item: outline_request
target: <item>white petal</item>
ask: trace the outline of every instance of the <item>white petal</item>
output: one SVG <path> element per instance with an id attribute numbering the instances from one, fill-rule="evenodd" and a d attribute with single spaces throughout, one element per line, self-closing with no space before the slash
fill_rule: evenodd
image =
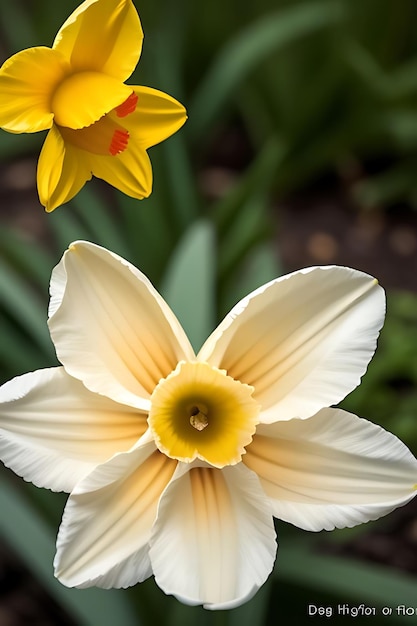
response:
<path id="1" fill-rule="evenodd" d="M 307 530 L 317 531 L 348 527 L 379 518 L 412 499 L 417 493 L 417 461 L 408 449 L 398 438 L 372 423 L 339 409 L 324 409 L 307 420 L 294 420 L 258 427 L 257 433 L 244 458 L 244 463 L 259 475 L 264 492 L 270 497 L 275 516 Z"/>
<path id="2" fill-rule="evenodd" d="M 161 499 L 156 523 L 152 532 L 150 555 L 156 582 L 168 594 L 172 594 L 187 604 L 201 604 L 210 609 L 228 609 L 239 605 L 250 598 L 265 581 L 272 569 L 277 548 L 271 510 L 255 475 L 241 464 L 221 470 L 209 467 L 185 466 L 181 464 Z"/>
<path id="3" fill-rule="evenodd" d="M 254 397 L 264 407 L 259 419 L 266 423 L 298 417 L 303 418 L 310 417 L 321 408 L 337 403 L 358 385 L 374 352 L 379 331 L 383 322 L 385 310 L 384 291 L 371 276 L 350 269 L 335 266 L 302 270 L 270 282 L 249 295 L 236 306 L 209 338 L 198 355 L 198 360 L 206 360 L 214 366 L 226 369 L 230 376 L 255 387 Z"/>
<path id="4" fill-rule="evenodd" d="M 118 404 L 107 398 L 90 392 L 77 380 L 69 376 L 63 369 L 58 367 L 29 373 L 11 380 L 0 388 L 0 456 L 4 463 L 22 477 L 40 487 L 46 487 L 56 491 L 71 491 L 78 480 L 94 468 L 117 452 L 129 450 L 147 429 L 146 415 L 139 414 L 137 410 Z"/>
<path id="5" fill-rule="evenodd" d="M 54 563 L 56 576 L 64 584 L 70 587 L 80 587 L 125 588 L 144 580 L 152 574 L 148 553 L 148 543 L 152 525 L 156 517 L 157 507 L 160 496 L 175 471 L 176 462 L 159 453 L 152 442 L 116 456 L 96 469 L 75 487 L 67 502 L 57 540 L 57 552 Z"/>
<path id="6" fill-rule="evenodd" d="M 186 335 L 172 312 L 144 275 L 125 260 L 101 247 L 85 242 L 76 242 L 70 245 L 59 265 L 54 270 L 51 281 L 51 295 L 49 327 L 60 360 L 69 374 L 81 380 L 91 390 L 107 396 L 117 401 L 149 411 L 149 397 L 160 378 L 167 376 L 181 359 L 189 360 L 194 354 Z"/>

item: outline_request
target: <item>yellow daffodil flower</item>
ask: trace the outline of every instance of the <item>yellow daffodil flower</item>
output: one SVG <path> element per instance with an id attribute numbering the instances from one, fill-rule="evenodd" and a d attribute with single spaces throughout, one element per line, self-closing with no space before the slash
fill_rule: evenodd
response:
<path id="1" fill-rule="evenodd" d="M 20 375 L 0 388 L 0 455 L 6 465 L 37 486 L 70 492 L 57 540 L 56 575 L 67 586 L 127 587 L 154 575 L 159 587 L 185 602 L 215 609 L 233 608 L 251 597 L 271 573 L 277 550 L 273 516 L 310 531 L 347 527 L 378 518 L 410 500 L 416 493 L 417 461 L 402 442 L 378 426 L 339 409 L 330 407 L 358 385 L 374 352 L 385 309 L 384 292 L 373 277 L 345 267 L 313 267 L 271 281 L 239 302 L 195 354 L 178 320 L 145 276 L 125 260 L 89 242 L 74 242 L 52 274 L 49 328 L 62 366 Z"/>
<path id="2" fill-rule="evenodd" d="M 51 48 L 37 47 L 24 50 L 9 58 L 0 69 L 0 128 L 13 133 L 30 133 L 49 130 L 39 158 L 37 180 L 40 202 L 50 211 L 73 198 L 93 175 L 106 181 L 128 195 L 139 199 L 149 196 L 152 188 L 152 169 L 146 150 L 176 132 L 186 121 L 185 107 L 168 95 L 151 88 L 124 84 L 135 68 L 141 53 L 143 34 L 139 17 L 131 0 L 86 0 L 72 14 L 60 29 Z"/>

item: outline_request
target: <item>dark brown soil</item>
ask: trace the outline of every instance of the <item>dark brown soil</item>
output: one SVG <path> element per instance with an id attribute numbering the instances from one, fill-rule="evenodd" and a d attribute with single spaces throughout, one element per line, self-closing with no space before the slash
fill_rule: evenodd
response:
<path id="1" fill-rule="evenodd" d="M 36 579 L 20 559 L 2 540 L 0 546 L 0 626 L 78 626 L 56 602 L 47 594 Z"/>
<path id="2" fill-rule="evenodd" d="M 362 533 L 350 541 L 336 544 L 332 542 L 324 544 L 321 549 L 326 552 L 354 559 L 391 566 L 393 570 L 397 569 L 417 576 L 417 500 L 415 499 L 405 506 L 396 510 L 381 522 L 372 525 L 372 530 Z"/>
<path id="3" fill-rule="evenodd" d="M 278 234 L 278 247 L 285 269 L 289 271 L 310 265 L 331 264 L 346 265 L 366 272 L 376 277 L 385 289 L 404 289 L 417 292 L 417 212 L 405 206 L 397 206 L 390 210 L 374 209 L 362 209 L 355 204 L 346 189 L 333 181 L 329 187 L 310 190 L 291 198 L 279 207 L 280 228 Z"/>

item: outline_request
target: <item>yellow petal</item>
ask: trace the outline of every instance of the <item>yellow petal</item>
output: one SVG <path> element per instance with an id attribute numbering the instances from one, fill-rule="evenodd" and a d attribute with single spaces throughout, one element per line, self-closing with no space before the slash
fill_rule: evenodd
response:
<path id="1" fill-rule="evenodd" d="M 134 87 L 134 93 L 138 98 L 137 104 L 131 96 L 120 106 L 108 114 L 108 118 L 118 125 L 122 124 L 129 136 L 128 144 L 114 160 L 107 157 L 98 156 L 92 160 L 93 174 L 97 177 L 102 179 L 129 196 L 140 199 L 149 196 L 152 190 L 152 169 L 146 148 L 166 138 L 177 130 L 186 120 L 185 109 L 173 98 L 156 90 L 144 87 Z"/>
<path id="2" fill-rule="evenodd" d="M 251 442 L 258 420 L 259 406 L 252 398 L 253 388 L 234 380 L 223 371 L 213 368 L 206 363 L 190 363 L 182 362 L 168 377 L 160 381 L 151 397 L 151 408 L 148 420 L 156 444 L 161 451 L 168 456 L 184 462 L 191 462 L 198 458 L 218 467 L 222 467 L 238 463 L 245 452 L 245 446 Z"/>
<path id="3" fill-rule="evenodd" d="M 91 170 L 88 159 L 90 154 L 65 143 L 57 127 L 53 126 L 47 136 L 39 158 L 37 176 L 38 191 L 40 200 L 48 212 L 67 202 L 77 194 L 84 185 L 86 181 L 91 179 Z"/>
<path id="4" fill-rule="evenodd" d="M 87 0 L 76 9 L 66 21 L 59 31 L 54 41 L 53 48 L 60 51 L 70 62 L 74 71 L 92 70 L 102 72 L 117 78 L 123 82 L 131 75 L 140 57 L 143 39 L 143 32 L 137 12 L 131 0 Z"/>
<path id="5" fill-rule="evenodd" d="M 185 108 L 176 100 L 170 96 L 160 91 L 151 88 L 143 87 L 133 87 L 134 90 L 138 97 L 138 101 L 135 112 L 129 119 L 129 123 L 132 129 L 135 127 L 135 134 L 143 147 L 148 148 L 159 143 L 176 132 L 185 122 L 187 117 Z"/>
<path id="6" fill-rule="evenodd" d="M 18 133 L 29 132 L 35 132 L 51 128 L 53 120 L 53 112 L 51 108 L 51 99 L 56 87 L 64 78 L 69 71 L 69 66 L 59 52 L 45 47 L 37 47 L 21 51 L 10 58 L 5 62 L 0 70 L 0 126 L 7 131 Z"/>
<path id="7" fill-rule="evenodd" d="M 138 199 L 142 199 L 149 196 L 152 190 L 152 169 L 150 160 L 144 148 L 136 141 L 136 138 L 131 132 L 127 148 L 122 152 L 116 156 L 91 156 L 92 171 L 95 176 L 104 180 L 127 195 Z M 123 124 L 129 129 L 128 125 L 124 119 Z"/>
<path id="8" fill-rule="evenodd" d="M 51 108 L 54 114 L 55 123 L 61 126 L 78 129 L 91 125 L 107 113 L 128 99 L 133 89 L 113 77 L 97 72 L 86 71 L 73 74 L 60 83 L 54 92 L 51 102 Z"/>

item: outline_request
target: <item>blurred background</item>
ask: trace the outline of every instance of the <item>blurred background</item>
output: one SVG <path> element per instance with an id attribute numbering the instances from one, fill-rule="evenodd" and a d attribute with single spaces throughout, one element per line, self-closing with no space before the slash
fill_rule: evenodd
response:
<path id="1" fill-rule="evenodd" d="M 45 134 L 13 135 L 0 130 L 0 383 L 27 371 L 57 364 L 46 326 L 49 277 L 69 242 L 85 238 L 121 254 L 147 274 L 173 307 L 197 349 L 236 300 L 273 277 L 308 265 L 345 264 L 375 275 L 388 293 L 387 319 L 376 354 L 360 387 L 344 401 L 343 407 L 394 432 L 417 454 L 417 3 L 411 0 L 221 0 L 134 0 L 146 35 L 142 58 L 129 82 L 159 88 L 180 100 L 188 109 L 189 121 L 177 135 L 149 151 L 154 171 L 154 193 L 141 202 L 126 197 L 99 180 L 92 180 L 74 200 L 47 216 L 37 199 L 35 166 Z M 396 607 L 417 607 L 417 506 L 412 503 L 379 521 L 350 530 L 309 534 L 277 521 L 280 546 L 275 572 L 252 601 L 237 610 L 214 613 L 181 605 L 158 590 L 152 580 L 127 591 L 67 590 L 52 578 L 55 535 L 66 498 L 29 486 L 2 467 L 0 497 L 0 625 L 125 626 L 146 624 L 259 626 L 294 621 L 301 625 L 320 618 L 313 607 L 333 607 L 333 622 L 348 619 L 337 615 L 337 605 L 374 607 L 376 615 L 355 617 L 356 623 L 403 623 L 407 618 Z M 59 27 L 79 3 L 75 0 L 0 0 L 0 62 L 19 50 L 36 45 L 51 45 Z M 391 608 L 391 615 L 382 616 L 381 607 Z"/>

